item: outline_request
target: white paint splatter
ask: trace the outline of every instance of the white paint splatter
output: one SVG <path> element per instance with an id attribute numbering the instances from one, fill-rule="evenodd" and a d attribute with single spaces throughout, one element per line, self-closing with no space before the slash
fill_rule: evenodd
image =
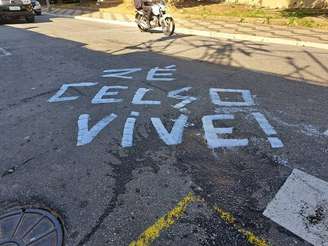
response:
<path id="1" fill-rule="evenodd" d="M 272 158 L 275 163 L 280 164 L 278 165 L 288 166 L 288 158 L 283 156 L 275 155 L 273 155 Z"/>
<path id="2" fill-rule="evenodd" d="M 234 131 L 232 127 L 226 128 L 215 128 L 213 124 L 214 119 L 215 120 L 233 120 L 234 116 L 230 114 L 219 114 L 215 115 L 211 115 L 203 116 L 202 118 L 203 128 L 205 132 L 205 136 L 208 146 L 213 149 L 215 148 L 224 147 L 230 147 L 247 146 L 248 144 L 248 139 L 227 139 L 219 138 L 218 135 L 223 134 L 230 134 Z"/>
<path id="3" fill-rule="evenodd" d="M 132 116 L 135 116 L 136 117 L 140 115 L 140 113 L 138 112 L 133 111 L 129 114 Z"/>
<path id="4" fill-rule="evenodd" d="M 78 131 L 77 146 L 79 146 L 84 145 L 89 143 L 97 136 L 100 131 L 104 128 L 117 117 L 117 115 L 113 113 L 98 121 L 89 131 L 88 123 L 90 118 L 89 114 L 83 114 L 79 116 L 78 125 Z"/>
<path id="5" fill-rule="evenodd" d="M 10 52 L 3 48 L 0 48 L 0 56 L 9 56 L 12 54 Z"/>
<path id="6" fill-rule="evenodd" d="M 222 107 L 220 108 L 215 108 L 214 112 L 218 114 L 226 114 L 243 113 L 251 113 L 259 110 L 254 107 Z"/>
<path id="7" fill-rule="evenodd" d="M 129 79 L 133 79 L 133 77 L 131 76 L 125 76 L 132 73 L 137 72 L 143 70 L 140 68 L 126 68 L 124 69 L 109 69 L 102 71 L 107 74 L 102 75 L 102 77 L 108 78 L 110 77 L 114 78 Z"/>
<path id="8" fill-rule="evenodd" d="M 182 141 L 182 137 L 184 128 L 188 119 L 188 116 L 182 114 L 179 117 L 175 122 L 170 133 L 167 131 L 162 122 L 160 118 L 156 118 L 152 117 L 151 119 L 152 123 L 156 130 L 160 138 L 168 145 L 173 145 L 180 144 Z"/>
<path id="9" fill-rule="evenodd" d="M 289 123 L 270 113 L 271 112 L 266 112 L 266 114 L 270 116 L 270 118 L 279 124 L 286 127 L 292 128 L 296 128 L 298 131 L 307 136 L 313 137 L 317 137 L 322 135 L 323 134 L 318 127 L 314 126 L 310 124 L 303 124 L 305 123 L 299 124 Z"/>
<path id="10" fill-rule="evenodd" d="M 210 88 L 209 93 L 212 103 L 219 106 L 236 107 L 249 106 L 253 106 L 254 104 L 254 102 L 251 94 L 249 90 L 235 89 L 226 89 L 214 88 Z M 231 101 L 222 101 L 219 95 L 220 92 L 225 93 L 236 93 L 241 94 L 243 101 L 239 101 L 235 102 Z"/>
<path id="11" fill-rule="evenodd" d="M 142 100 L 144 96 L 147 92 L 153 90 L 151 89 L 143 88 L 139 88 L 136 92 L 133 98 L 132 103 L 133 104 L 142 105 L 146 104 L 151 105 L 158 105 L 162 102 L 159 101 L 147 100 Z"/>
<path id="12" fill-rule="evenodd" d="M 51 102 L 56 102 L 69 101 L 77 99 L 80 96 L 73 96 L 67 97 L 69 96 L 63 97 L 62 97 L 67 90 L 71 87 L 88 87 L 93 86 L 98 84 L 99 83 L 87 82 L 83 82 L 81 83 L 63 84 L 60 89 L 59 89 L 55 95 L 48 99 L 48 102 L 53 103 Z"/>
<path id="13" fill-rule="evenodd" d="M 187 105 L 198 99 L 196 97 L 188 96 L 183 96 L 178 94 L 180 93 L 189 91 L 192 87 L 185 87 L 180 89 L 179 89 L 168 92 L 168 97 L 170 98 L 174 98 L 182 101 L 177 104 L 171 106 L 173 107 L 173 108 L 185 110 L 186 109 L 182 109 Z"/>
<path id="14" fill-rule="evenodd" d="M 146 79 L 149 81 L 171 81 L 176 79 L 171 77 L 173 76 L 172 72 L 176 71 L 175 65 L 171 65 L 169 66 L 164 67 L 166 68 L 161 68 L 157 67 L 153 68 L 148 72 L 147 77 Z"/>
<path id="15" fill-rule="evenodd" d="M 112 96 L 117 95 L 120 93 L 117 91 L 110 91 L 108 90 L 115 89 L 128 89 L 128 87 L 126 86 L 103 86 L 99 91 L 94 97 L 91 102 L 92 104 L 96 104 L 113 103 L 122 102 L 123 100 L 124 99 L 108 98 L 102 98 L 105 96 Z"/>

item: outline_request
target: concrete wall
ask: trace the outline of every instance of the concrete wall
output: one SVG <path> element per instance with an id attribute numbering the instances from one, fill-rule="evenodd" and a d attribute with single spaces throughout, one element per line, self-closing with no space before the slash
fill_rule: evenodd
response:
<path id="1" fill-rule="evenodd" d="M 232 3 L 246 4 L 264 7 L 271 8 L 328 8 L 328 0 L 225 0 L 225 2 Z"/>

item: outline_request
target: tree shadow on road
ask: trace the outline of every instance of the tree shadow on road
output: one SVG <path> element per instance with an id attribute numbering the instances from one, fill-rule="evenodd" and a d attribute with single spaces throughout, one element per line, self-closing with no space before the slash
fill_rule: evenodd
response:
<path id="1" fill-rule="evenodd" d="M 328 86 L 327 80 L 328 74 L 327 58 L 328 51 L 308 48 L 303 48 L 292 46 L 271 45 L 267 44 L 256 43 L 248 41 L 241 41 L 221 40 L 210 38 L 194 37 L 190 35 L 177 35 L 172 37 L 165 37 L 155 38 L 133 45 L 127 45 L 120 49 L 110 53 L 114 54 L 125 50 L 146 50 L 150 52 L 159 52 L 159 53 L 205 61 L 210 63 L 257 70 L 262 69 L 262 71 L 293 79 L 307 81 L 307 82 L 324 86 Z M 272 63 L 277 63 L 277 66 L 272 66 Z M 308 64 L 313 65 L 305 65 L 304 62 Z"/>

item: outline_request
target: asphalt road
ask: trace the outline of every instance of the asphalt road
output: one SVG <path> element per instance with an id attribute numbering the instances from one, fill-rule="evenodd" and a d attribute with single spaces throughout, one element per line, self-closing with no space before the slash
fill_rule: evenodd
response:
<path id="1" fill-rule="evenodd" d="M 135 28 L 101 24 L 70 19 L 41 16 L 35 24 L 11 23 L 0 27 L 0 149 L 0 214 L 19 206 L 30 205 L 51 209 L 61 218 L 64 225 L 66 245 L 128 245 L 159 219 L 173 209 L 189 192 L 200 198 L 189 205 L 179 219 L 162 227 L 159 234 L 152 239 L 152 245 L 257 245 L 242 230 L 248 231 L 274 245 L 309 245 L 303 240 L 261 214 L 295 167 L 328 182 L 328 123 L 328 51 L 287 46 L 238 42 L 180 35 L 168 38 L 159 33 L 141 33 Z M 234 216 L 237 220 L 232 222 L 216 212 L 214 208 L 219 208 Z M 65 89 L 65 84 L 76 84 Z"/>

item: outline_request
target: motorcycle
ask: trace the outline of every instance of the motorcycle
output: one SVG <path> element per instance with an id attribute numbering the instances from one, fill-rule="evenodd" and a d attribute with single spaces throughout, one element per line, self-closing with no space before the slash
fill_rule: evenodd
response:
<path id="1" fill-rule="evenodd" d="M 166 7 L 164 2 L 160 0 L 160 2 L 152 5 L 151 8 L 151 12 L 152 12 L 150 21 L 149 19 L 148 21 L 148 17 L 143 10 L 137 10 L 136 13 L 135 20 L 139 29 L 144 32 L 145 32 L 157 27 L 161 27 L 163 32 L 166 36 L 172 36 L 175 30 L 175 24 L 173 18 L 173 17 L 166 13 Z"/>

